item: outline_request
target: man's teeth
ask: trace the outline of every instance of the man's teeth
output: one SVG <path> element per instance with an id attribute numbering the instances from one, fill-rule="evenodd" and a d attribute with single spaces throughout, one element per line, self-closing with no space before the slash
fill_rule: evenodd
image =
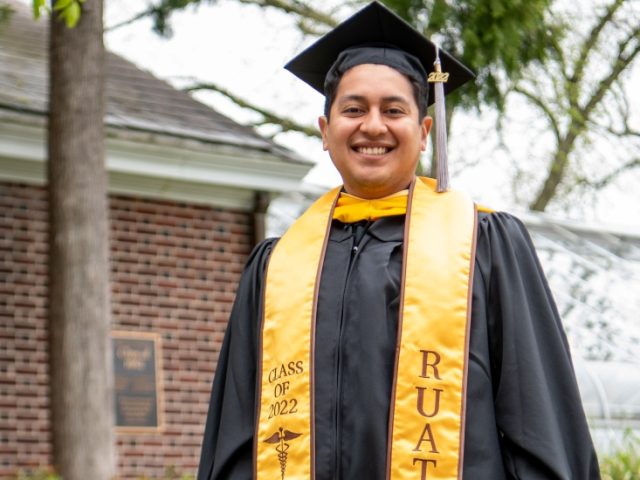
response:
<path id="1" fill-rule="evenodd" d="M 367 155 L 382 155 L 388 152 L 390 148 L 384 147 L 358 147 L 357 150 L 359 153 Z"/>

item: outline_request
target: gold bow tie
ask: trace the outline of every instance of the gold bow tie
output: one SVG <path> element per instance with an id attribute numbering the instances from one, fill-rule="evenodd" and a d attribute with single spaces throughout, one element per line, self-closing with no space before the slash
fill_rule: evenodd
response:
<path id="1" fill-rule="evenodd" d="M 364 199 L 342 192 L 339 197 L 333 214 L 333 218 L 344 223 L 353 223 L 364 220 L 373 221 L 383 217 L 398 215 L 403 215 L 406 213 L 408 196 L 408 190 L 404 190 L 385 197 L 377 199 Z"/>

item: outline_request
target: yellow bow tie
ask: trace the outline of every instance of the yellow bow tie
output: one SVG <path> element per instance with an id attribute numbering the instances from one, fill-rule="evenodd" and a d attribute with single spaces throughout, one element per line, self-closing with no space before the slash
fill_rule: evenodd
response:
<path id="1" fill-rule="evenodd" d="M 344 192 L 341 193 L 334 211 L 333 218 L 344 223 L 353 223 L 364 220 L 373 221 L 383 217 L 398 215 L 404 215 L 406 212 L 408 196 L 408 190 L 404 190 L 382 198 L 368 200 L 357 197 Z"/>

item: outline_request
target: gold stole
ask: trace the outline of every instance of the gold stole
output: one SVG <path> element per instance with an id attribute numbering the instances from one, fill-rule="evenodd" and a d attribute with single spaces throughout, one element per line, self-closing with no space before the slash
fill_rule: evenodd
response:
<path id="1" fill-rule="evenodd" d="M 469 320 L 475 243 L 476 212 L 472 202 L 464 195 L 457 192 L 436 193 L 433 179 L 418 178 L 410 189 L 405 226 L 405 241 L 397 354 L 390 414 L 387 479 L 462 479 L 462 466 Z M 259 408 L 254 447 L 254 478 L 261 480 L 307 480 L 315 477 L 313 356 L 317 291 L 333 212 L 340 188 L 325 194 L 307 210 L 279 241 L 271 255 L 267 270 L 260 347 L 259 382 Z"/>

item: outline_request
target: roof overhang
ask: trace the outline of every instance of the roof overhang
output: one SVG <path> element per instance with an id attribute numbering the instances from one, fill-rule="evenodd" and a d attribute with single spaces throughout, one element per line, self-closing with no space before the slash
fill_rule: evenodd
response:
<path id="1" fill-rule="evenodd" d="M 149 131 L 110 127 L 106 130 L 106 166 L 109 176 L 109 191 L 113 193 L 204 204 L 244 210 L 253 208 L 255 191 L 278 193 L 297 189 L 301 180 L 313 165 L 309 162 L 287 161 L 278 153 L 239 145 L 219 143 Z M 46 181 L 46 134 L 45 121 L 42 115 L 0 109 L 0 179 L 43 185 Z"/>

